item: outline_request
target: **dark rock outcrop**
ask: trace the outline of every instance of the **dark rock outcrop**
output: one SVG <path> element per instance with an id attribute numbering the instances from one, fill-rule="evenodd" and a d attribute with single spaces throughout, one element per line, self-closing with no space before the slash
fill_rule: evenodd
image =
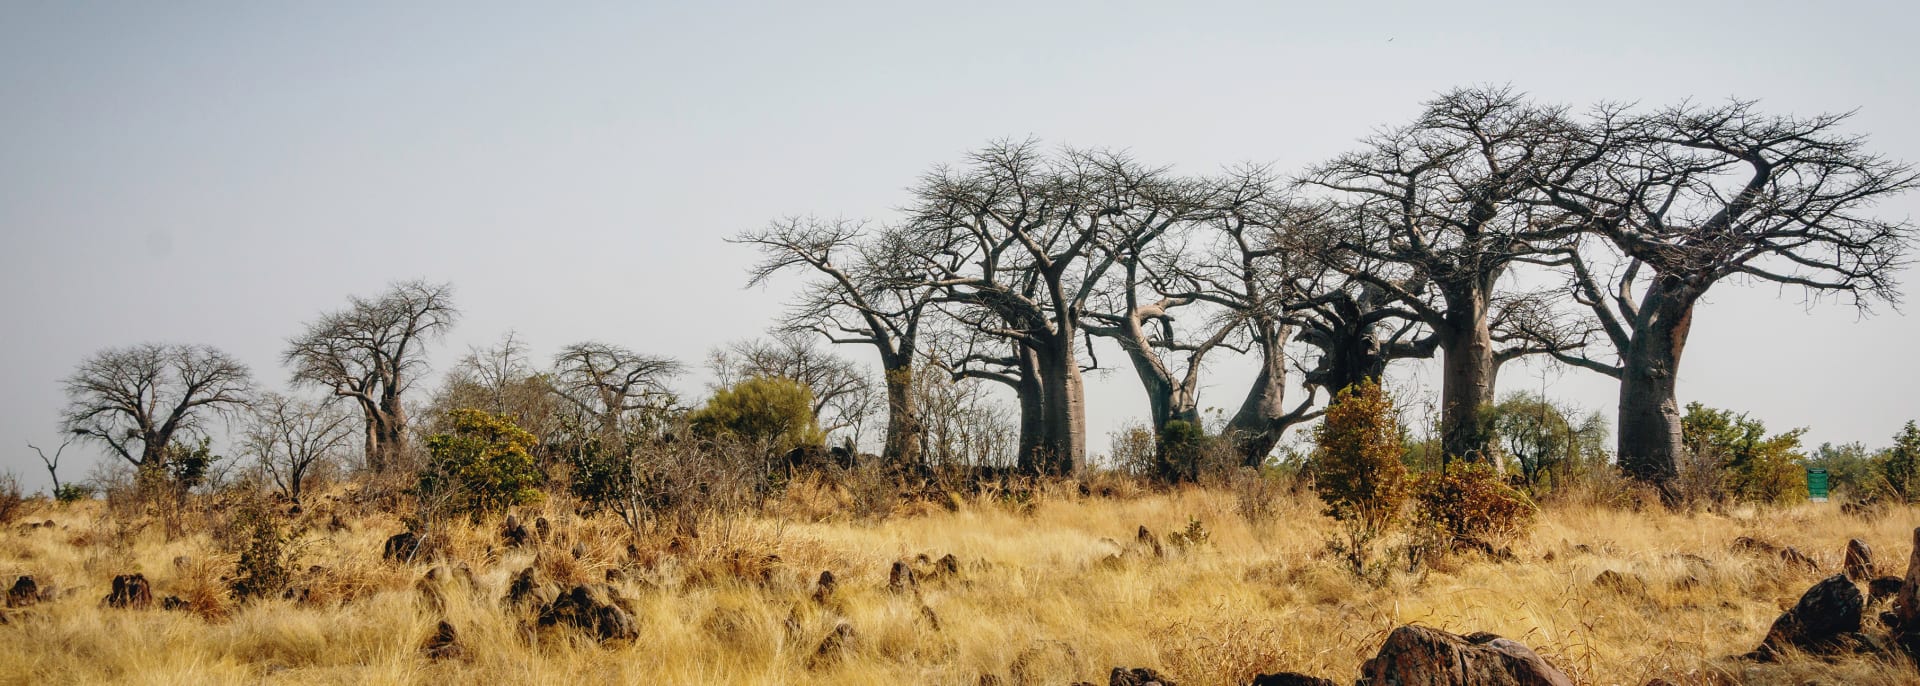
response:
<path id="1" fill-rule="evenodd" d="M 1811 587 L 1794 606 L 1775 620 L 1762 644 L 1748 656 L 1757 659 L 1770 659 L 1789 647 L 1813 654 L 1831 654 L 1857 648 L 1864 644 L 1864 638 L 1858 635 L 1865 602 L 1858 588 L 1842 574 L 1827 578 Z"/>
<path id="2" fill-rule="evenodd" d="M 1151 669 L 1143 668 L 1135 668 L 1115 667 L 1111 672 L 1109 678 L 1109 686 L 1177 686 L 1175 682 L 1164 677 Z"/>
<path id="3" fill-rule="evenodd" d="M 1857 582 L 1872 579 L 1878 576 L 1871 548 L 1863 541 L 1857 538 L 1849 540 L 1846 550 L 1843 567 L 1844 573 L 1849 579 Z"/>
<path id="4" fill-rule="evenodd" d="M 1415 684 L 1433 686 L 1573 686 L 1572 680 L 1524 645 L 1492 634 L 1480 633 L 1462 636 L 1418 625 L 1408 625 L 1394 629 L 1377 655 L 1362 666 L 1362 678 L 1358 683 L 1364 686 L 1410 686 Z"/>
<path id="5" fill-rule="evenodd" d="M 104 600 L 105 604 L 110 607 L 125 609 L 147 609 L 153 602 L 150 584 L 142 573 L 115 576 L 112 582 L 112 590 Z"/>
<path id="6" fill-rule="evenodd" d="M 639 633 L 630 608 L 614 589 L 604 585 L 576 586 L 541 608 L 537 621 L 541 627 L 568 626 L 578 629 L 602 642 L 636 639 Z"/>
<path id="7" fill-rule="evenodd" d="M 1275 674 L 1257 675 L 1249 686 L 1338 686 L 1337 682 L 1329 679 L 1320 678 L 1292 672 L 1284 672 Z"/>

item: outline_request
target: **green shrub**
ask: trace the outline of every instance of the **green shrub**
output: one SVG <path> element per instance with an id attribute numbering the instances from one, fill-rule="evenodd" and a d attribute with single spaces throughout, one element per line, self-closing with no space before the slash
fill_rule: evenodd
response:
<path id="1" fill-rule="evenodd" d="M 234 597 L 241 600 L 266 598 L 285 589 L 291 580 L 297 561 L 297 552 L 291 544 L 294 537 L 283 531 L 271 508 L 257 504 L 242 505 L 232 524 L 239 548 L 239 556 L 234 573 L 228 583 Z"/>
<path id="2" fill-rule="evenodd" d="M 451 514 L 464 514 L 475 520 L 485 515 L 502 512 L 509 507 L 538 501 L 542 496 L 537 487 L 542 477 L 529 451 L 536 437 L 506 419 L 480 410 L 465 408 L 450 411 L 447 415 L 452 432 L 428 437 L 429 463 L 420 476 L 416 491 L 429 515 L 439 509 Z"/>
<path id="3" fill-rule="evenodd" d="M 1202 427 L 1195 423 L 1182 420 L 1170 420 L 1156 438 L 1154 463 L 1155 478 L 1172 483 L 1195 481 L 1199 474 L 1202 456 L 1207 448 L 1208 439 Z"/>
<path id="4" fill-rule="evenodd" d="M 91 499 L 94 494 L 94 489 L 82 484 L 69 483 L 61 485 L 55 489 L 54 496 L 57 501 L 64 503 L 78 502 Z"/>
<path id="5" fill-rule="evenodd" d="M 813 397 L 810 388 L 797 381 L 781 377 L 753 377 L 717 391 L 704 407 L 690 415 L 691 429 L 702 437 L 731 439 L 759 446 L 775 453 L 784 453 L 800 447 L 816 447 L 824 444 L 825 436 L 818 426 L 812 410 Z"/>
<path id="6" fill-rule="evenodd" d="M 1764 424 L 1759 420 L 1725 410 L 1709 408 L 1696 402 L 1689 404 L 1682 420 L 1682 438 L 1684 446 L 1696 455 L 1709 457 L 1717 461 L 1726 493 L 1737 500 L 1758 503 L 1790 503 L 1807 498 L 1803 455 L 1799 455 L 1800 439 L 1806 429 L 1795 429 L 1768 437 Z"/>
<path id="7" fill-rule="evenodd" d="M 1344 554 L 1356 572 L 1364 573 L 1371 544 L 1397 520 L 1406 497 L 1406 470 L 1400 461 L 1402 449 L 1394 404 L 1373 381 L 1364 381 L 1340 392 L 1315 430 L 1317 449 L 1306 468 L 1328 515 L 1340 523 L 1347 540 L 1337 542 L 1336 551 Z"/>
<path id="8" fill-rule="evenodd" d="M 1885 486 L 1895 496 L 1907 502 L 1920 501 L 1920 427 L 1913 421 L 1908 421 L 1902 431 L 1894 437 L 1895 444 L 1875 459 L 1878 473 Z"/>
<path id="9" fill-rule="evenodd" d="M 1417 524 L 1455 545 L 1466 544 L 1486 548 L 1524 533 L 1532 527 L 1537 508 L 1524 494 L 1506 484 L 1490 465 L 1456 459 L 1443 471 L 1430 472 L 1417 476 L 1412 487 Z"/>

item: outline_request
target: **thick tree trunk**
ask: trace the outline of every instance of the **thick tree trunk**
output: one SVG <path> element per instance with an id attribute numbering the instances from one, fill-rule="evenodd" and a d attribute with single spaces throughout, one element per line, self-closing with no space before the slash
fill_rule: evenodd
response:
<path id="1" fill-rule="evenodd" d="M 1698 295 L 1683 286 L 1662 286 L 1663 280 L 1656 280 L 1643 298 L 1632 336 L 1632 343 L 1623 358 L 1618 414 L 1618 460 L 1623 471 L 1631 477 L 1659 488 L 1664 498 L 1671 500 L 1675 494 L 1671 490 L 1681 449 L 1681 414 L 1676 398 L 1677 374 Z"/>
<path id="2" fill-rule="evenodd" d="M 1046 443 L 1045 400 L 1035 353 L 1029 347 L 1016 345 L 1017 367 L 1017 379 L 1016 392 L 1020 409 L 1020 432 L 1016 459 L 1019 471 L 1025 474 L 1036 475 L 1041 473 L 1043 461 L 1040 455 Z"/>
<path id="3" fill-rule="evenodd" d="M 1442 417 L 1441 421 L 1442 447 L 1446 457 L 1485 461 L 1489 455 L 1486 449 L 1489 439 L 1481 417 L 1482 409 L 1494 401 L 1496 367 L 1495 350 L 1487 319 L 1488 304 L 1484 296 L 1478 293 L 1449 298 L 1445 327 L 1436 327 L 1443 353 Z"/>
<path id="4" fill-rule="evenodd" d="M 896 361 L 888 364 L 884 372 L 888 411 L 884 458 L 897 470 L 914 470 L 923 467 L 921 449 L 923 428 L 913 393 L 914 372 L 910 360 L 902 362 Z"/>
<path id="5" fill-rule="evenodd" d="M 1262 364 L 1240 408 L 1229 422 L 1226 433 L 1245 466 L 1257 467 L 1262 465 L 1280 440 L 1287 425 L 1287 410 L 1284 406 L 1286 378 L 1286 361 L 1284 346 L 1289 334 L 1287 327 L 1267 326 L 1256 341 L 1260 351 Z"/>
<path id="6" fill-rule="evenodd" d="M 1040 473 L 1049 476 L 1075 476 L 1082 470 L 1085 458 L 1085 425 L 1083 385 L 1070 328 L 1066 329 L 1042 342 L 1035 352 L 1043 395 L 1042 418 L 1045 434 L 1036 465 Z"/>

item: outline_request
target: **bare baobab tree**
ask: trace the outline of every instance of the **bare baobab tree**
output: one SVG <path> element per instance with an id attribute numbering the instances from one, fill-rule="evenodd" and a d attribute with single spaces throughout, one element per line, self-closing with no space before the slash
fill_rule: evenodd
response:
<path id="1" fill-rule="evenodd" d="M 169 445 L 179 438 L 200 434 L 208 417 L 223 416 L 246 405 L 252 384 L 248 367 L 219 350 L 206 345 L 142 344 L 103 350 L 84 360 L 64 384 L 69 403 L 63 415 L 63 431 L 103 445 L 113 454 L 122 457 L 146 475 L 164 466 Z"/>
<path id="2" fill-rule="evenodd" d="M 1456 90 L 1431 101 L 1416 123 L 1368 138 L 1364 149 L 1312 169 L 1305 182 L 1331 190 L 1349 230 L 1334 245 L 1340 251 L 1398 269 L 1359 269 L 1337 260 L 1330 263 L 1347 275 L 1372 284 L 1413 314 L 1430 330 L 1443 354 L 1442 445 L 1448 455 L 1473 459 L 1484 457 L 1488 438 L 1478 415 L 1494 401 L 1496 374 L 1504 356 L 1492 326 L 1502 280 L 1517 263 L 1560 264 L 1555 251 L 1577 234 L 1576 222 L 1558 220 L 1561 212 L 1542 204 L 1531 180 L 1553 174 L 1553 165 L 1563 162 L 1564 135 L 1570 125 L 1559 110 L 1530 105 L 1519 94 L 1503 89 Z"/>
<path id="3" fill-rule="evenodd" d="M 883 456 L 898 468 L 919 466 L 923 426 L 914 399 L 915 375 L 924 315 L 928 314 L 935 289 L 913 276 L 914 266 L 902 250 L 903 241 L 895 231 L 869 232 L 861 222 L 787 218 L 755 231 L 744 232 L 732 240 L 760 247 L 763 259 L 750 270 L 750 285 L 762 285 L 777 274 L 800 268 L 817 276 L 799 291 L 781 328 L 787 331 L 815 333 L 834 343 L 871 346 L 880 357 L 888 417 Z"/>
<path id="4" fill-rule="evenodd" d="M 308 473 L 317 465 L 325 461 L 339 458 L 353 439 L 353 417 L 333 402 L 316 402 L 269 392 L 255 402 L 242 438 L 242 447 L 256 460 L 278 488 L 295 504 L 300 503 Z"/>
<path id="5" fill-rule="evenodd" d="M 669 383 L 684 371 L 684 364 L 672 358 L 638 353 L 623 347 L 606 343 L 589 341 L 568 345 L 555 357 L 551 383 L 554 392 L 575 408 L 597 423 L 603 436 L 625 436 L 632 427 L 630 419 L 634 413 L 667 409 L 675 402 Z"/>
<path id="6" fill-rule="evenodd" d="M 1688 104 L 1639 115 L 1622 108 L 1600 108 L 1578 133 L 1581 144 L 1566 172 L 1537 178 L 1555 206 L 1578 218 L 1582 229 L 1605 240 L 1600 244 L 1567 249 L 1574 297 L 1594 312 L 1613 358 L 1559 352 L 1561 360 L 1620 379 L 1618 457 L 1625 472 L 1671 495 L 1680 441 L 1680 409 L 1675 398 L 1679 366 L 1700 297 L 1722 280 L 1767 282 L 1845 297 L 1864 311 L 1875 301 L 1897 301 L 1895 278 L 1916 235 L 1913 223 L 1875 218 L 1866 212 L 1877 202 L 1920 185 L 1920 177 L 1908 166 L 1867 152 L 1863 138 L 1841 132 L 1847 114 L 1801 118 L 1761 114 L 1752 102 L 1737 101 L 1715 106 Z"/>
<path id="7" fill-rule="evenodd" d="M 375 298 L 352 297 L 347 309 L 322 315 L 305 333 L 293 339 L 282 358 L 294 369 L 293 383 L 322 388 L 356 403 L 365 419 L 366 464 L 376 472 L 387 470 L 405 455 L 408 419 L 401 398 L 426 367 L 425 346 L 450 328 L 458 315 L 451 302 L 451 285 L 412 281 L 393 285 L 388 291 Z"/>

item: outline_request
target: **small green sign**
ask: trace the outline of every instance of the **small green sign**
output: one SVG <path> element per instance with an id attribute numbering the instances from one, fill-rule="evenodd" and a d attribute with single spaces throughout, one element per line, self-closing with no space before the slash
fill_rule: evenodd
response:
<path id="1" fill-rule="evenodd" d="M 1807 482 L 1810 498 L 1816 502 L 1827 502 L 1829 488 L 1828 473 L 1824 468 L 1807 469 Z"/>

